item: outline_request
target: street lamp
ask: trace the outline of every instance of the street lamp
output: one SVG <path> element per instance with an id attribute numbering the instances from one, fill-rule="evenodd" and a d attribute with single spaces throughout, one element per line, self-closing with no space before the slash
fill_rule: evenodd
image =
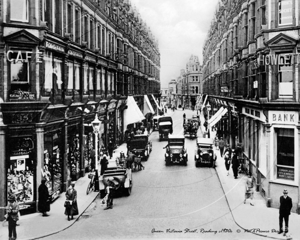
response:
<path id="1" fill-rule="evenodd" d="M 208 122 L 207 120 L 208 124 L 207 128 L 208 126 L 208 138 L 210 138 L 210 126 L 209 121 L 210 117 L 211 105 L 210 106 L 209 101 L 206 106 L 207 111 L 208 115 Z"/>
<path id="2" fill-rule="evenodd" d="M 95 137 L 95 168 L 98 173 L 99 176 L 99 169 L 98 165 L 99 167 L 98 158 L 98 137 L 100 130 L 100 126 L 101 122 L 98 118 L 97 114 L 96 112 L 95 118 L 91 123 L 94 131 Z"/>

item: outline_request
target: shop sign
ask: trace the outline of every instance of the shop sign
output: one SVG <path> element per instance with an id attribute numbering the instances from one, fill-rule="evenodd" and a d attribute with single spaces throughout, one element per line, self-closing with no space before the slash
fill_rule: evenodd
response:
<path id="1" fill-rule="evenodd" d="M 294 169 L 281 167 L 277 167 L 277 178 L 289 180 L 294 180 Z"/>
<path id="2" fill-rule="evenodd" d="M 46 48 L 61 52 L 63 52 L 64 54 L 65 50 L 64 47 L 61 46 L 50 42 L 46 41 Z"/>
<path id="3" fill-rule="evenodd" d="M 87 56 L 86 55 L 84 59 L 85 61 L 96 62 L 96 59 L 93 57 Z"/>
<path id="4" fill-rule="evenodd" d="M 297 112 L 275 111 L 270 111 L 269 114 L 269 122 L 271 123 L 275 123 L 284 124 L 282 123 L 289 124 L 297 124 L 298 120 L 298 114 Z"/>
<path id="5" fill-rule="evenodd" d="M 261 65 L 270 66 L 268 65 L 289 66 L 295 64 L 299 64 L 300 62 L 300 54 L 296 53 L 290 53 L 286 54 L 270 54 L 264 55 L 260 54 L 256 60 L 257 61 L 257 65 Z"/>
<path id="6" fill-rule="evenodd" d="M 37 63 L 42 63 L 43 57 L 43 53 L 38 51 L 34 53 L 31 51 L 18 51 L 8 50 L 6 54 L 7 61 L 16 63 L 21 62 L 21 63 L 25 63 L 29 62 L 29 59 L 31 59 L 33 54 L 35 54 L 36 62 Z M 13 57 L 14 56 L 16 57 Z"/>
<path id="7" fill-rule="evenodd" d="M 83 54 L 76 51 L 70 50 L 68 50 L 68 55 L 75 57 L 82 58 L 83 58 Z"/>

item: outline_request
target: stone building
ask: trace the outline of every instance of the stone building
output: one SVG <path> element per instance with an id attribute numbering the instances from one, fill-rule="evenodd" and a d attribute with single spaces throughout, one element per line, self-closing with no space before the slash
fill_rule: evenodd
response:
<path id="1" fill-rule="evenodd" d="M 208 96 L 207 100 L 212 107 L 211 114 L 212 118 L 207 121 L 211 126 L 216 125 L 218 129 L 218 134 L 226 138 L 230 145 L 241 150 L 240 157 L 244 168 L 252 173 L 256 181 L 256 188 L 266 200 L 267 205 L 273 207 L 279 207 L 279 197 L 284 189 L 288 189 L 289 193 L 293 200 L 293 211 L 300 212 L 300 176 L 299 153 L 300 148 L 299 101 L 300 97 L 299 70 L 299 31 L 300 27 L 299 8 L 299 0 L 224 0 L 219 2 L 203 50 L 203 93 Z"/>
<path id="2" fill-rule="evenodd" d="M 124 142 L 125 120 L 128 124 L 137 119 L 124 119 L 124 114 L 129 108 L 126 100 L 129 95 L 133 96 L 137 104 L 143 112 L 145 97 L 152 99 L 148 104 L 155 104 L 154 98 L 160 97 L 160 55 L 157 42 L 149 29 L 128 0 L 71 0 L 67 1 L 55 0 L 3 0 L 0 4 L 0 155 L 0 198 L 0 206 L 6 206 L 8 194 L 15 193 L 23 214 L 35 212 L 37 204 L 37 188 L 43 178 L 47 179 L 47 185 L 53 200 L 66 189 L 71 181 L 76 180 L 96 166 L 99 151 L 93 144 L 106 147 L 108 140 L 113 140 L 115 146 Z M 96 116 L 101 121 L 100 133 L 94 134 L 92 124 Z M 4 211 L 0 209 L 0 219 L 3 219 Z M 99 144 L 95 144 L 95 139 L 99 139 Z"/>

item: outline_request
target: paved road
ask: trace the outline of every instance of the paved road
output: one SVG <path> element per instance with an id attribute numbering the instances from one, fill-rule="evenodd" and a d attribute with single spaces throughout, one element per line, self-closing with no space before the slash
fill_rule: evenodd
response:
<path id="1" fill-rule="evenodd" d="M 144 239 L 148 238 L 161 239 L 172 239 L 176 238 L 187 239 L 191 238 L 204 239 L 258 239 L 260 238 L 249 233 L 244 233 L 235 223 L 230 212 L 217 175 L 214 169 L 210 168 L 195 168 L 194 160 L 195 144 L 195 140 L 187 139 L 186 144 L 189 156 L 189 161 L 187 166 L 165 166 L 164 157 L 164 148 L 166 141 L 158 141 L 158 132 L 153 132 L 150 138 L 153 144 L 153 150 L 147 162 L 143 162 L 145 170 L 133 173 L 133 187 L 131 196 L 127 197 L 119 197 L 114 200 L 114 209 L 103 211 L 104 207 L 99 198 L 95 201 L 84 215 L 70 228 L 64 231 L 43 239 L 108 239 L 112 238 L 119 239 Z M 169 109 L 169 114 L 172 115 L 174 122 L 174 134 L 178 134 L 182 133 L 182 116 L 183 112 L 180 109 L 172 113 Z M 191 117 L 193 113 L 190 110 L 186 110 L 187 117 Z"/>

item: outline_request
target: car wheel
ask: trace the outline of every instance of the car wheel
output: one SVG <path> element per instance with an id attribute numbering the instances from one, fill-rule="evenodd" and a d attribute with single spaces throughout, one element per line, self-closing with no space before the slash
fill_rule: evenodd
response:
<path id="1" fill-rule="evenodd" d="M 196 161 L 195 163 L 195 167 L 199 167 L 198 163 Z"/>
<path id="2" fill-rule="evenodd" d="M 130 187 L 125 189 L 125 194 L 126 196 L 130 196 L 131 195 L 131 191 L 132 189 L 131 188 L 133 187 Z"/>

